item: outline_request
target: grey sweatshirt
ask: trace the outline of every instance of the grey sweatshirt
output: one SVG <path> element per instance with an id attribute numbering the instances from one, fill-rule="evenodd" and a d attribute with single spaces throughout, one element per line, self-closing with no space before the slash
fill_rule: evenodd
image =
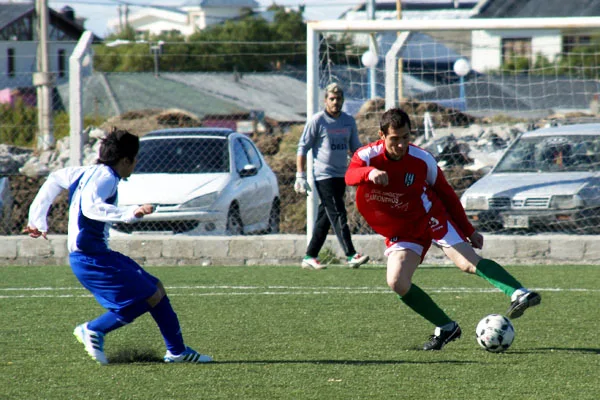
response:
<path id="1" fill-rule="evenodd" d="M 353 117 L 343 111 L 338 118 L 333 118 L 324 111 L 321 111 L 313 116 L 306 124 L 302 135 L 299 141 L 297 155 L 306 156 L 309 150 L 313 150 L 314 164 L 313 173 L 316 180 L 320 180 L 337 177 L 344 177 L 347 168 L 349 153 L 352 154 L 361 146 L 355 121 Z"/>

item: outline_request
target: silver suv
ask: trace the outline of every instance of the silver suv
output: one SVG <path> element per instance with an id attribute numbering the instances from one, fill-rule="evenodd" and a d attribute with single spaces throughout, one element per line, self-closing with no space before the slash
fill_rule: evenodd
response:
<path id="1" fill-rule="evenodd" d="M 506 151 L 492 170 L 463 193 L 461 201 L 471 222 L 476 228 L 487 231 L 515 230 L 541 232 L 552 232 L 595 233 L 600 232 L 600 123 L 551 127 L 523 133 Z"/>

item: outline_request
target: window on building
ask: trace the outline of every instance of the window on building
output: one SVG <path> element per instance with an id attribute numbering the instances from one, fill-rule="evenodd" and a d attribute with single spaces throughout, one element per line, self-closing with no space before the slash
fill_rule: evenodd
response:
<path id="1" fill-rule="evenodd" d="M 7 51 L 7 74 L 10 78 L 15 76 L 15 49 L 13 48 L 8 48 Z"/>
<path id="2" fill-rule="evenodd" d="M 521 59 L 525 58 L 531 61 L 532 57 L 532 42 L 531 38 L 502 38 L 502 59 L 504 64 L 514 63 L 516 59 Z"/>
<path id="3" fill-rule="evenodd" d="M 575 48 L 580 47 L 584 47 L 589 46 L 592 42 L 591 36 L 587 35 L 567 35 L 563 37 L 563 42 L 562 47 L 563 53 L 571 53 Z"/>
<path id="4" fill-rule="evenodd" d="M 59 49 L 58 52 L 58 77 L 64 77 L 66 74 L 66 59 L 65 50 L 63 49 Z"/>

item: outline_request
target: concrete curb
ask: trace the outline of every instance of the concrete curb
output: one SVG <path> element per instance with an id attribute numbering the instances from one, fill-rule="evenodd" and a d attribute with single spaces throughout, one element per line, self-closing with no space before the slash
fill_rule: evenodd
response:
<path id="1" fill-rule="evenodd" d="M 196 237 L 153 235 L 116 236 L 110 240 L 110 248 L 130 256 L 142 265 L 151 266 L 170 266 L 187 265 L 198 266 L 221 265 L 232 266 L 255 265 L 298 265 L 305 252 L 307 241 L 305 235 L 287 235 Z M 480 253 L 483 257 L 490 258 L 502 264 L 600 264 L 600 236 L 548 235 L 524 236 L 500 235 L 485 235 L 485 247 Z M 30 238 L 26 236 L 4 236 L 0 242 L 0 265 L 16 265 L 20 266 L 43 265 L 68 265 L 67 239 L 66 235 L 50 235 L 47 240 Z M 386 260 L 383 254 L 385 247 L 382 237 L 374 235 L 353 235 L 353 241 L 358 251 L 369 255 L 373 264 L 385 264 Z M 451 264 L 439 248 L 432 247 L 423 264 L 444 265 Z M 335 236 L 329 236 L 324 247 L 341 262 L 344 258 Z"/>

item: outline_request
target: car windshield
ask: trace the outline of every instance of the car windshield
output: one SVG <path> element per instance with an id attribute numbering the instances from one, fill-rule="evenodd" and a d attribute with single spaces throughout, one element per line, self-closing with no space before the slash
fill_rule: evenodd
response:
<path id="1" fill-rule="evenodd" d="M 229 171 L 229 157 L 226 138 L 157 138 L 140 141 L 140 149 L 138 155 L 138 162 L 133 173 L 171 173 L 186 174 L 209 173 L 220 173 Z"/>
<path id="2" fill-rule="evenodd" d="M 584 135 L 571 136 L 557 135 L 550 136 L 521 137 L 514 145 L 509 148 L 496 167 L 493 172 L 546 172 L 569 171 L 598 171 L 600 163 L 599 153 L 600 149 L 600 136 Z"/>

